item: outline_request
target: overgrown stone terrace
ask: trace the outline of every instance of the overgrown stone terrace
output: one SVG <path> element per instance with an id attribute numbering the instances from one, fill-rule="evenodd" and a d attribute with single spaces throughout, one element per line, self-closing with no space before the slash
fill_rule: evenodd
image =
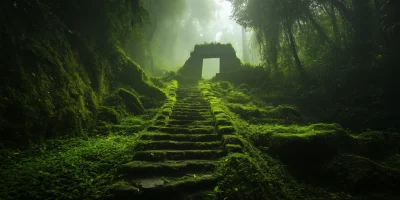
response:
<path id="1" fill-rule="evenodd" d="M 219 178 L 215 171 L 220 162 L 219 160 L 230 152 L 242 152 L 241 141 L 234 135 L 234 129 L 227 115 L 215 104 L 216 98 L 205 88 L 200 89 L 198 84 L 179 86 L 176 92 L 176 102 L 171 102 L 164 107 L 154 126 L 149 127 L 147 131 L 140 136 L 140 140 L 135 146 L 135 152 L 133 156 L 133 161 L 125 164 L 119 169 L 119 173 L 123 174 L 123 179 L 110 187 L 111 199 L 153 199 L 157 198 L 168 199 L 206 199 L 214 196 L 214 188 Z"/>

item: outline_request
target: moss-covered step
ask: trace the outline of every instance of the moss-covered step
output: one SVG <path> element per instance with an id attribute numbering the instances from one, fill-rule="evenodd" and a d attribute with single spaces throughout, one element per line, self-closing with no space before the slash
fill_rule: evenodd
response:
<path id="1" fill-rule="evenodd" d="M 222 138 L 222 143 L 224 146 L 229 144 L 240 145 L 238 146 L 243 146 L 243 143 L 241 139 L 236 135 L 223 135 Z"/>
<path id="2" fill-rule="evenodd" d="M 214 125 L 209 125 L 193 124 L 190 124 L 186 125 L 168 125 L 164 127 L 171 128 L 180 128 L 178 129 L 183 128 L 195 129 L 200 128 L 208 128 L 206 127 L 214 128 Z"/>
<path id="3" fill-rule="evenodd" d="M 185 99 L 201 99 L 202 95 L 201 97 L 198 91 L 194 91 L 192 92 L 177 92 L 177 96 Z"/>
<path id="4" fill-rule="evenodd" d="M 158 199 L 164 199 L 183 200 L 186 196 L 199 190 L 212 190 L 217 183 L 218 177 L 211 174 L 188 174 L 187 176 L 179 178 L 173 177 L 152 177 L 144 179 L 140 179 L 134 180 L 129 184 L 131 187 L 138 186 L 140 192 L 132 192 L 129 196 L 125 190 L 120 191 L 120 187 L 111 186 L 109 191 L 113 195 L 113 199 L 133 199 L 137 200 Z"/>
<path id="5" fill-rule="evenodd" d="M 231 126 L 233 125 L 231 121 L 227 119 L 221 118 L 217 118 L 215 121 L 216 126 Z"/>
<path id="6" fill-rule="evenodd" d="M 214 133 L 214 127 L 210 126 L 198 127 L 191 128 L 185 127 L 162 127 L 152 126 L 147 129 L 150 131 L 157 131 L 166 133 L 179 134 L 209 134 Z"/>
<path id="7" fill-rule="evenodd" d="M 196 200 L 191 198 L 190 198 L 192 194 L 199 195 L 199 191 L 212 191 L 218 181 L 219 177 L 209 174 L 189 174 L 189 175 L 180 179 L 176 179 L 175 177 L 155 177 L 144 179 L 140 179 L 127 182 L 128 181 L 121 181 L 113 185 L 109 188 L 109 192 L 111 195 L 108 199 L 112 200 L 116 199 L 121 200 L 135 199 L 136 200 L 161 199 L 188 200 Z"/>
<path id="8" fill-rule="evenodd" d="M 184 161 L 174 161 L 156 162 L 138 161 L 134 161 L 127 163 L 123 165 L 118 169 L 118 173 L 125 175 L 125 177 L 129 179 L 132 178 L 138 178 L 152 176 L 183 176 L 189 173 L 194 174 L 206 173 L 214 171 L 219 163 L 218 161 L 210 160 L 186 160 Z"/>
<path id="9" fill-rule="evenodd" d="M 201 112 L 193 110 L 189 111 L 185 111 L 179 110 L 181 111 L 177 110 L 179 111 L 175 111 L 171 114 L 174 116 L 188 116 L 199 117 L 203 117 L 207 119 L 214 120 L 214 119 L 211 114 L 210 112 Z M 181 119 L 184 120 L 189 120 L 187 119 Z"/>
<path id="10" fill-rule="evenodd" d="M 192 142 L 172 141 L 139 141 L 135 146 L 136 151 L 137 150 L 211 150 L 220 149 L 221 147 L 220 142 Z"/>
<path id="11" fill-rule="evenodd" d="M 210 104 L 205 101 L 194 101 L 188 102 L 190 101 L 186 102 L 181 101 L 177 102 L 174 106 L 210 106 L 208 105 Z"/>
<path id="12" fill-rule="evenodd" d="M 216 123 L 212 120 L 200 120 L 202 121 L 198 120 L 170 120 L 168 124 L 171 125 L 189 125 L 187 126 L 192 125 L 205 125 L 212 126 Z"/>
<path id="13" fill-rule="evenodd" d="M 197 100 L 181 100 L 176 103 L 176 106 L 187 106 L 198 105 L 209 106 L 209 103 L 203 100 L 199 100 L 201 99 Z"/>
<path id="14" fill-rule="evenodd" d="M 174 114 L 170 116 L 170 119 L 173 120 L 202 120 L 213 119 L 212 116 L 213 115 L 180 115 Z"/>
<path id="15" fill-rule="evenodd" d="M 234 144 L 229 144 L 225 145 L 225 150 L 229 153 L 243 153 L 243 150 L 242 146 Z"/>
<path id="16" fill-rule="evenodd" d="M 233 126 L 218 126 L 217 130 L 218 132 L 219 133 L 224 135 L 225 134 L 231 134 L 235 132 L 235 130 Z"/>
<path id="17" fill-rule="evenodd" d="M 221 141 L 221 136 L 218 134 L 177 134 L 157 133 L 148 133 L 140 136 L 141 141 L 142 140 L 151 140 L 158 141 L 156 140 L 183 141 L 193 141 L 204 142 L 217 141 Z"/>
<path id="18" fill-rule="evenodd" d="M 226 153 L 226 152 L 222 150 L 150 150 L 146 151 L 138 151 L 133 155 L 134 160 L 141 161 L 155 161 L 176 160 L 202 160 L 206 159 L 211 160 L 215 160 L 220 158 L 227 154 Z"/>
<path id="19" fill-rule="evenodd" d="M 179 108 L 183 109 L 181 108 L 196 109 L 210 109 L 210 105 L 201 105 L 191 104 L 179 105 L 175 104 L 174 107 L 175 108 Z"/>
<path id="20" fill-rule="evenodd" d="M 211 116 L 211 111 L 210 113 L 209 109 L 174 109 L 172 112 L 172 114 L 177 115 L 206 115 Z"/>

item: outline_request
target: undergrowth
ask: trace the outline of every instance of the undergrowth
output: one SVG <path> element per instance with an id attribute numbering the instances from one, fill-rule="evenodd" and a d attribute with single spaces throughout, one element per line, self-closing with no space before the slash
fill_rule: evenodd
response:
<path id="1" fill-rule="evenodd" d="M 228 193 L 222 193 L 232 199 L 268 199 L 264 195 L 278 199 L 397 199 L 400 179 L 398 148 L 400 139 L 400 134 L 388 131 L 373 131 L 369 130 L 359 133 L 352 132 L 336 123 L 317 123 L 309 119 L 304 115 L 293 105 L 277 105 L 259 99 L 259 91 L 243 86 L 235 86 L 225 81 L 218 81 L 210 84 L 216 95 L 221 98 L 223 110 L 228 113 L 235 126 L 237 134 L 247 142 L 246 155 L 239 158 L 233 157 L 228 159 L 235 159 L 229 165 L 224 167 L 222 185 L 216 188 L 222 191 L 223 186 Z M 281 183 L 277 180 L 284 180 L 285 184 L 278 188 L 274 188 Z M 240 174 L 246 174 L 246 181 L 244 181 Z M 272 186 L 266 189 L 265 185 L 273 182 Z M 251 176 L 255 173 L 259 176 Z M 277 179 L 271 177 L 280 177 Z M 274 191 L 279 193 L 273 194 Z"/>
<path id="2" fill-rule="evenodd" d="M 0 174 L 0 199 L 99 199 L 104 195 L 109 184 L 116 178 L 115 174 L 117 167 L 131 159 L 132 151 L 132 145 L 136 140 L 137 136 L 130 136 L 110 135 L 108 136 L 99 136 L 88 138 L 61 138 L 49 140 L 41 144 L 33 144 L 26 150 L 2 150 L 0 156 L 1 169 Z"/>

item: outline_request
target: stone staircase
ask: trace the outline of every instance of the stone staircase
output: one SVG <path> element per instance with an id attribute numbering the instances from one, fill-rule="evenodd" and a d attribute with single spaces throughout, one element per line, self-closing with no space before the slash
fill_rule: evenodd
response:
<path id="1" fill-rule="evenodd" d="M 213 190 L 217 183 L 218 177 L 215 173 L 215 169 L 219 163 L 219 159 L 226 155 L 221 135 L 217 133 L 215 119 L 210 108 L 210 104 L 206 101 L 197 87 L 193 85 L 189 86 L 181 86 L 177 89 L 176 94 L 177 99 L 167 122 L 160 126 L 153 126 L 148 128 L 148 132 L 144 133 L 140 136 L 140 140 L 135 146 L 134 161 L 123 165 L 118 172 L 124 175 L 123 184 L 119 183 L 114 184 L 110 190 L 113 199 L 185 199 L 189 200 L 193 199 L 213 199 Z"/>

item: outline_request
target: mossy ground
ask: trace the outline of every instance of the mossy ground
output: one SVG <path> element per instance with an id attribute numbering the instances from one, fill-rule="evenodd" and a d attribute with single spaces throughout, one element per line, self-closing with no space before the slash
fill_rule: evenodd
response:
<path id="1" fill-rule="evenodd" d="M 148 109 L 141 115 L 130 115 L 126 117 L 119 118 L 119 114 L 114 110 L 110 108 L 104 107 L 106 114 L 100 115 L 104 119 L 97 127 L 94 132 L 86 134 L 88 136 L 74 137 L 60 137 L 56 139 L 48 139 L 38 142 L 33 143 L 24 149 L 2 149 L 0 152 L 0 163 L 1 168 L 0 177 L 0 199 L 55 199 L 59 198 L 64 199 L 103 199 L 107 194 L 107 190 L 110 184 L 118 178 L 117 170 L 121 165 L 131 161 L 134 150 L 134 146 L 138 140 L 138 132 L 142 131 L 152 124 L 153 124 L 160 109 Z M 120 123 L 113 123 L 117 115 Z"/>
<path id="2" fill-rule="evenodd" d="M 132 135 L 128 136 L 115 135 L 111 134 L 106 136 L 99 136 L 87 138 L 62 138 L 49 140 L 39 145 L 33 145 L 23 151 L 10 151 L 2 150 L 0 157 L 1 162 L 0 183 L 0 198 L 3 199 L 94 199 L 101 199 L 105 194 L 106 189 L 115 178 L 117 168 L 122 164 L 130 161 L 132 153 L 132 146 L 135 142 L 137 137 Z"/>
<path id="3" fill-rule="evenodd" d="M 217 189 L 222 197 L 230 199 L 266 199 L 272 196 L 276 199 L 394 199 L 399 196 L 399 168 L 398 161 L 400 134 L 386 131 L 366 131 L 360 134 L 350 132 L 337 124 L 316 123 L 303 115 L 293 105 L 274 105 L 260 100 L 260 96 L 256 91 L 242 85 L 236 87 L 228 82 L 217 81 L 210 84 L 216 95 L 222 99 L 221 109 L 225 111 L 233 122 L 238 134 L 242 137 L 246 144 L 245 155 L 238 154 L 227 158 L 224 165 L 220 168 L 224 178 Z M 264 185 L 270 183 L 270 188 Z"/>

